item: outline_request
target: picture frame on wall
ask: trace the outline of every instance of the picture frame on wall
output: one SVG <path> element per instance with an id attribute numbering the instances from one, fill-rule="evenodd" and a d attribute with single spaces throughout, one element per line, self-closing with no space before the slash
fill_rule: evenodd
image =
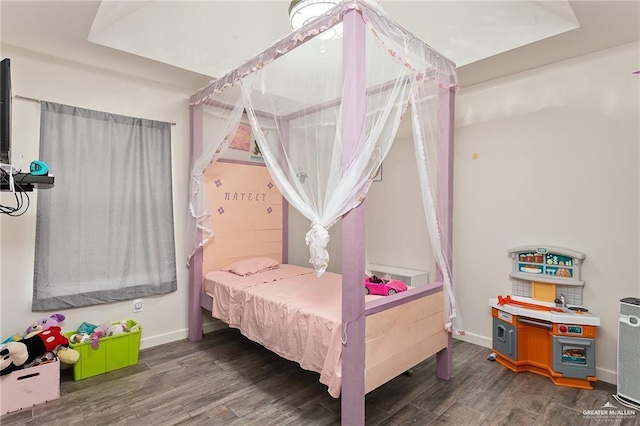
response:
<path id="1" fill-rule="evenodd" d="M 251 144 L 252 140 L 251 135 L 251 128 L 249 124 L 240 123 L 237 131 L 234 137 L 229 146 L 231 148 L 244 151 L 250 151 Z"/>

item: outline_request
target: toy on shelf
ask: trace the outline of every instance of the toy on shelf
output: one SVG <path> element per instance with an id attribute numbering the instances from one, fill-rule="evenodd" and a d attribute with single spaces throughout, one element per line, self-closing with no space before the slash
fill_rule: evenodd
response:
<path id="1" fill-rule="evenodd" d="M 404 282 L 397 280 L 392 279 L 390 280 L 385 280 L 381 279 L 374 275 L 370 276 L 371 277 L 366 277 L 364 281 L 366 294 L 379 295 L 392 295 L 401 292 L 405 291 L 409 288 L 407 286 Z"/>

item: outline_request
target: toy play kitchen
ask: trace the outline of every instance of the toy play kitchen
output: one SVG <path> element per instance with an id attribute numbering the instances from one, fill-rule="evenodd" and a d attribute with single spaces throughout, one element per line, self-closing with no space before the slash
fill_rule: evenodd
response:
<path id="1" fill-rule="evenodd" d="M 508 250 L 512 258 L 513 269 L 510 275 L 512 282 L 512 295 L 500 296 L 489 301 L 492 308 L 493 334 L 493 346 L 496 356 L 496 361 L 515 372 L 528 371 L 548 377 L 557 385 L 577 388 L 592 389 L 591 383 L 596 381 L 595 370 L 596 329 L 601 320 L 582 305 L 582 290 L 585 283 L 581 278 L 581 263 L 585 258 L 585 254 L 572 250 L 557 247 L 523 246 Z"/>

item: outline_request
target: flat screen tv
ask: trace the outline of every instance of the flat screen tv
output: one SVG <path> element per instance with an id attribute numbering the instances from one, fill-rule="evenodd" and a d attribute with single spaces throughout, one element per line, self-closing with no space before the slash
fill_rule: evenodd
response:
<path id="1" fill-rule="evenodd" d="M 11 82 L 10 59 L 6 58 L 0 62 L 0 141 L 0 163 L 5 164 L 10 164 L 11 138 L 11 104 L 12 100 L 11 91 Z"/>

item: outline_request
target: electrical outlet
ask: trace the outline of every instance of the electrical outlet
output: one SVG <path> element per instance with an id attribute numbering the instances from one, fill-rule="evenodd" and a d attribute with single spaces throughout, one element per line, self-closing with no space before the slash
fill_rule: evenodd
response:
<path id="1" fill-rule="evenodd" d="M 142 299 L 135 299 L 133 302 L 133 312 L 138 312 L 142 311 Z"/>

